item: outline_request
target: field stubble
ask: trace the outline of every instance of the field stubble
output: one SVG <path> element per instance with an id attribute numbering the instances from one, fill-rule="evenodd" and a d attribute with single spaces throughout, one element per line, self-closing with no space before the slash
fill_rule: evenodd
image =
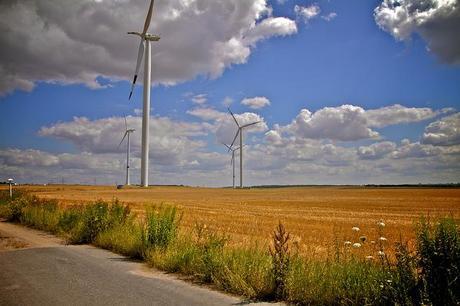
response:
<path id="1" fill-rule="evenodd" d="M 111 186 L 55 186 L 21 186 L 20 188 L 43 198 L 53 198 L 66 205 L 80 204 L 100 199 L 109 201 L 115 198 L 130 205 L 132 209 L 142 215 L 148 206 L 162 204 L 176 205 L 183 214 L 181 228 L 191 229 L 198 223 L 205 225 L 211 229 L 230 235 L 232 245 L 247 245 L 257 241 L 261 243 L 268 243 L 273 230 L 280 221 L 284 224 L 298 246 L 300 253 L 316 254 L 321 256 L 332 251 L 334 240 L 343 241 L 356 239 L 351 229 L 354 225 L 360 228 L 360 235 L 366 235 L 369 240 L 378 238 L 376 222 L 383 219 L 386 223 L 385 235 L 389 242 L 398 242 L 401 237 L 405 240 L 414 241 L 414 224 L 422 214 L 431 218 L 449 215 L 456 219 L 460 219 L 460 189 L 450 188 L 385 188 L 315 187 L 251 189 L 238 190 L 219 188 L 166 187 L 132 188 L 117 190 Z"/>

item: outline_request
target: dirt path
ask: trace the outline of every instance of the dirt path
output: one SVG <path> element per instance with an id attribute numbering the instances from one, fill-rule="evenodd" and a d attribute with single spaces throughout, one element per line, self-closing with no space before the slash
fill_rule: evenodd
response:
<path id="1" fill-rule="evenodd" d="M 64 245 L 65 243 L 63 240 L 54 236 L 41 231 L 36 230 L 13 224 L 2 221 L 0 221 L 0 251 L 5 250 L 24 248 L 31 248 L 50 247 Z"/>

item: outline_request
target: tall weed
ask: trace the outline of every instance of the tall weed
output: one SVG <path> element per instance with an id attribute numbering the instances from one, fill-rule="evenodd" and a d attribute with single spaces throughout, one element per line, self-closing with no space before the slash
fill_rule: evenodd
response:
<path id="1" fill-rule="evenodd" d="M 421 271 L 422 280 L 428 297 L 433 305 L 455 305 L 460 303 L 460 239 L 459 228 L 456 224 L 453 218 L 443 218 L 434 226 L 424 218 L 419 223 L 417 234 L 418 264 Z"/>

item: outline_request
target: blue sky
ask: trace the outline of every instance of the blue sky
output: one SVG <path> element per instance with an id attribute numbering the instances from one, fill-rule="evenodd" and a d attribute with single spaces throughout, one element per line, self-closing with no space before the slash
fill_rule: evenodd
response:
<path id="1" fill-rule="evenodd" d="M 419 17 L 415 13 L 407 16 L 408 20 L 396 20 L 390 13 L 405 8 L 409 13 L 417 1 L 402 1 L 401 7 L 391 7 L 391 1 L 257 1 L 248 7 L 255 13 L 241 16 L 241 28 L 212 37 L 218 31 L 200 32 L 200 23 L 193 29 L 186 22 L 197 24 L 193 16 L 185 21 L 162 19 L 170 10 L 190 10 L 176 3 L 160 4 L 155 12 L 159 21 L 150 27 L 161 29 L 162 39 L 154 47 L 152 72 L 155 83 L 152 93 L 152 115 L 175 131 L 151 128 L 151 133 L 157 135 L 151 146 L 161 145 L 164 152 L 151 157 L 153 182 L 217 186 L 228 185 L 230 180 L 228 156 L 219 142 L 231 140 L 234 130 L 228 122 L 224 100 L 232 101 L 230 108 L 244 120 L 263 118 L 263 125 L 251 131 L 247 140 L 249 153 L 247 163 L 248 184 L 308 184 L 458 182 L 459 142 L 460 57 L 458 46 L 443 44 L 435 40 L 449 31 L 434 33 L 425 25 L 406 25 Z M 46 4 L 30 1 L 29 6 L 13 5 L 0 12 L 22 15 L 31 10 L 39 21 L 51 25 L 35 33 L 46 40 L 53 27 L 66 34 L 64 39 L 38 45 L 38 53 L 29 45 L 23 53 L 24 59 L 15 64 L 7 60 L 18 53 L 4 22 L 0 26 L 4 33 L 0 67 L 6 76 L 1 78 L 0 169 L 2 176 L 15 176 L 21 181 L 48 182 L 65 175 L 69 182 L 86 183 L 94 177 L 107 184 L 123 181 L 123 151 L 116 148 L 123 131 L 123 115 L 137 128 L 140 112 L 143 86 L 137 86 L 131 103 L 127 99 L 137 46 L 136 41 L 123 39 L 107 44 L 98 40 L 65 19 L 56 18 Z M 208 28 L 213 22 L 216 29 L 229 27 L 227 11 L 221 11 L 212 4 L 199 18 Z M 103 48 L 120 48 L 120 54 L 113 54 L 115 68 L 100 64 L 98 50 L 74 48 L 82 43 Z M 242 31 L 238 48 L 201 57 L 211 47 Z M 458 4 L 444 7 L 434 1 L 431 10 L 433 20 L 459 10 Z M 80 1 L 90 11 L 109 12 L 119 8 L 112 4 L 104 7 L 104 2 Z M 266 97 L 270 104 L 259 109 L 240 104 L 244 98 Z M 139 141 L 134 141 L 133 181 L 138 182 Z M 168 34 L 180 40 L 179 51 L 166 55 L 172 49 Z M 134 2 L 139 15 L 145 14 L 146 1 Z M 171 27 L 190 28 L 184 36 L 167 30 Z M 265 20 L 276 21 L 281 25 L 259 29 Z M 143 21 L 133 17 L 125 24 L 141 26 Z M 105 18 L 89 19 L 97 26 L 105 25 Z M 173 68 L 164 63 L 177 60 L 182 64 Z M 218 20 L 212 19 L 213 8 L 223 16 Z M 100 160 L 112 160 L 114 164 L 99 166 Z M 302 109 L 308 109 L 310 116 L 300 116 Z M 211 120 L 202 113 L 215 111 Z M 202 103 L 192 102 L 200 94 Z M 88 118 L 85 122 L 75 122 L 80 117 Z M 59 3 L 59 10 L 71 9 Z M 62 52 L 51 48 L 62 45 Z M 220 60 L 224 68 L 213 65 Z M 318 173 L 313 180 L 309 173 Z"/>

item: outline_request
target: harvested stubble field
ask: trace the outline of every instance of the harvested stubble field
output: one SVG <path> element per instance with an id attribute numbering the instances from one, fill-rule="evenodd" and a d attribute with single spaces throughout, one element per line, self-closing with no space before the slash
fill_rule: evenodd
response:
<path id="1" fill-rule="evenodd" d="M 359 235 L 367 235 L 370 240 L 378 238 L 376 224 L 381 218 L 386 224 L 385 235 L 390 242 L 400 241 L 400 237 L 411 241 L 414 237 L 414 223 L 423 215 L 433 217 L 450 215 L 460 220 L 460 188 L 371 188 L 349 187 L 300 187 L 243 189 L 176 187 L 131 188 L 118 190 L 112 186 L 24 186 L 18 187 L 43 198 L 53 198 L 66 205 L 79 204 L 99 199 L 110 201 L 115 198 L 130 205 L 133 210 L 142 213 L 147 206 L 163 204 L 175 205 L 183 212 L 182 227 L 192 229 L 197 222 L 204 223 L 207 227 L 230 235 L 232 245 L 247 244 L 257 241 L 265 244 L 279 221 L 283 222 L 298 244 L 300 251 L 323 256 L 325 252 L 330 253 L 335 237 L 341 242 L 348 240 L 357 240 Z M 361 230 L 358 234 L 351 231 L 352 226 L 358 226 Z"/>

